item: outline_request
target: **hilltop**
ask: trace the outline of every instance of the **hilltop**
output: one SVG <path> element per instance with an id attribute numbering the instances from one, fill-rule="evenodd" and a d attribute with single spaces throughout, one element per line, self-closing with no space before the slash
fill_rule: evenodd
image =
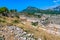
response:
<path id="1" fill-rule="evenodd" d="M 60 6 L 55 7 L 53 8 L 47 9 L 45 10 L 34 7 L 30 6 L 29 6 L 25 9 L 21 11 L 24 12 L 25 12 L 29 14 L 30 12 L 32 14 L 37 13 L 48 14 L 60 14 Z"/>

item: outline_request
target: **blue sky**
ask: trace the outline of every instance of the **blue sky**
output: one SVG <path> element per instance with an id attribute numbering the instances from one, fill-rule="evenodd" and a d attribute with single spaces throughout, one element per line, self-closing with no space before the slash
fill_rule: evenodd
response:
<path id="1" fill-rule="evenodd" d="M 18 9 L 16 10 L 20 11 L 24 9 L 29 6 L 37 7 L 38 8 L 43 9 L 50 8 L 56 6 L 60 4 L 60 0 L 0 0 L 0 7 L 6 6 L 7 8 L 12 9 Z"/>

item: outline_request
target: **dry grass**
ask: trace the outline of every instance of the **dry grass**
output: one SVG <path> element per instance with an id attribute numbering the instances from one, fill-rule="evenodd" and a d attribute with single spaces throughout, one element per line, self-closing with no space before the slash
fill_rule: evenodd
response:
<path id="1" fill-rule="evenodd" d="M 8 25 L 15 25 L 21 28 L 28 33 L 33 33 L 34 34 L 34 38 L 42 38 L 42 40 L 60 40 L 60 36 L 56 36 L 48 33 L 42 30 L 43 29 L 36 28 L 36 29 L 31 26 L 30 22 L 26 22 L 26 24 L 22 24 L 21 22 L 14 24 L 11 22 L 17 19 L 19 20 L 21 19 L 15 18 L 17 17 L 13 18 L 4 17 L 0 18 L 1 19 L 6 20 L 6 23 L 0 23 L 1 24 L 5 26 Z"/>

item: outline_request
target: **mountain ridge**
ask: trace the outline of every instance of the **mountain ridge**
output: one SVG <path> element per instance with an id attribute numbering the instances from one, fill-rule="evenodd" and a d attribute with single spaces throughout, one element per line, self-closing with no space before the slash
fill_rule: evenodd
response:
<path id="1" fill-rule="evenodd" d="M 34 13 L 32 14 L 36 13 L 40 13 L 51 14 L 60 14 L 60 4 L 59 6 L 49 9 L 45 9 L 47 10 L 40 9 L 35 7 L 29 6 L 25 9 L 21 11 L 24 13 L 26 12 L 27 13 L 32 13 L 30 14 Z"/>

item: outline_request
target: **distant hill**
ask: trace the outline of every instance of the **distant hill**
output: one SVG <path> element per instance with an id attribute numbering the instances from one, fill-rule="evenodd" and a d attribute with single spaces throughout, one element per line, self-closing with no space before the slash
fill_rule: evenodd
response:
<path id="1" fill-rule="evenodd" d="M 50 9 L 46 9 L 46 10 L 39 9 L 35 7 L 28 6 L 27 8 L 21 11 L 21 12 L 26 13 L 32 14 L 36 13 L 40 13 L 49 14 L 60 14 L 60 6 L 55 7 Z"/>
<path id="2" fill-rule="evenodd" d="M 30 14 L 39 13 L 43 11 L 42 9 L 39 9 L 35 7 L 28 6 L 26 9 L 22 10 L 23 13 L 29 13 Z"/>
<path id="3" fill-rule="evenodd" d="M 60 11 L 60 5 L 54 8 L 53 9 L 53 10 L 58 11 Z"/>
<path id="4" fill-rule="evenodd" d="M 49 9 L 44 10 L 42 9 L 37 8 L 35 7 L 29 6 L 25 9 L 20 12 L 19 12 L 15 9 L 13 9 L 9 10 L 8 8 L 4 7 L 0 7 L 0 15 L 7 16 L 12 16 L 10 15 L 17 16 L 20 14 L 18 13 L 24 14 L 22 13 L 26 14 L 31 15 L 29 14 L 34 15 L 34 13 L 47 14 L 60 14 L 60 4 L 59 6 Z"/>
<path id="5" fill-rule="evenodd" d="M 54 14 L 60 14 L 60 4 L 59 6 L 49 9 L 45 10 L 47 12 L 45 13 Z"/>

